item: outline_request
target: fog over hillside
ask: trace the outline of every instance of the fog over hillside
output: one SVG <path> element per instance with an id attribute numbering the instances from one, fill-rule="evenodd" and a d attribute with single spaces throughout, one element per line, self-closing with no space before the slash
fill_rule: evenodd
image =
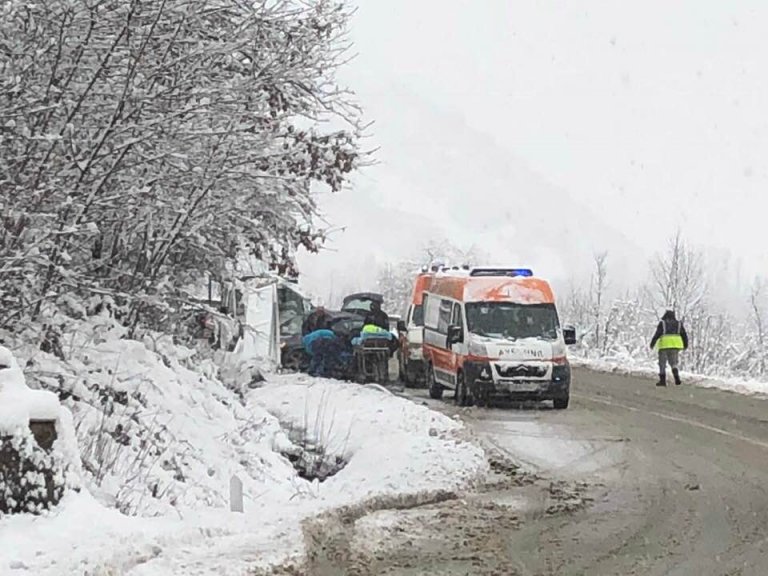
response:
<path id="1" fill-rule="evenodd" d="M 576 202 L 567 193 L 527 167 L 524 162 L 496 143 L 493 138 L 468 126 L 460 115 L 439 109 L 405 89 L 393 87 L 387 90 L 397 111 L 381 132 L 374 127 L 380 163 L 365 170 L 352 190 L 322 197 L 322 206 L 330 223 L 344 229 L 334 233 L 324 252 L 302 258 L 303 285 L 322 298 L 340 289 L 341 276 L 351 289 L 364 288 L 376 277 L 376 266 L 415 256 L 427 241 L 445 239 L 462 248 L 477 247 L 496 262 L 529 266 L 556 280 L 565 280 L 590 267 L 594 254 L 608 249 L 615 257 L 614 272 L 621 277 L 634 278 L 639 270 L 632 264 L 644 255 L 613 223 L 604 221 L 587 206 Z"/>
<path id="2" fill-rule="evenodd" d="M 355 90 L 371 125 L 369 142 L 380 163 L 358 176 L 353 190 L 320 201 L 331 223 L 348 228 L 328 245 L 335 250 L 313 260 L 301 258 L 307 287 L 328 295 L 329 271 L 355 265 L 347 283 L 363 286 L 372 275 L 371 264 L 408 256 L 424 239 L 448 237 L 460 243 L 481 244 L 501 260 L 533 265 L 543 274 L 589 276 L 592 253 L 608 249 L 613 284 L 633 284 L 647 274 L 646 263 L 680 229 L 687 241 L 707 254 L 709 274 L 727 279 L 743 289 L 768 268 L 763 221 L 768 172 L 762 159 L 768 150 L 768 127 L 762 103 L 768 98 L 768 83 L 758 60 L 768 49 L 761 24 L 768 15 L 768 5 L 745 2 L 723 3 L 686 0 L 672 6 L 659 0 L 639 5 L 488 1 L 481 4 L 457 0 L 359 2 L 351 32 L 358 55 L 341 74 Z M 386 247 L 369 239 L 374 224 L 378 234 L 387 229 Z"/>

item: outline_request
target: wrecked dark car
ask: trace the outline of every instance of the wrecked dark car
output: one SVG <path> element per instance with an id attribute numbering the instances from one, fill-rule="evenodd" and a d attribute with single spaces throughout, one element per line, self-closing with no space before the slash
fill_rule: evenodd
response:
<path id="1" fill-rule="evenodd" d="M 281 340 L 282 351 L 281 356 L 283 369 L 290 371 L 306 371 L 309 366 L 309 357 L 304 348 L 300 328 L 298 333 Z M 344 311 L 332 311 L 328 310 L 329 328 L 342 338 L 346 342 L 351 344 L 352 339 L 359 334 L 363 326 L 363 316 L 356 313 Z"/>

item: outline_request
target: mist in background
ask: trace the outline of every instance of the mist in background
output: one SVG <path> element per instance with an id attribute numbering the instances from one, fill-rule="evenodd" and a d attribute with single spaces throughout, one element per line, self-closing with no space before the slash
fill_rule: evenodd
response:
<path id="1" fill-rule="evenodd" d="M 760 2 L 646 2 L 641 4 L 435 0 L 362 0 L 351 31 L 359 56 L 343 71 L 342 80 L 356 91 L 372 125 L 369 142 L 379 163 L 358 174 L 351 190 L 319 199 L 328 222 L 339 228 L 320 255 L 301 255 L 302 284 L 314 297 L 331 304 L 347 291 L 372 288 L 381 266 L 416 256 L 427 241 L 446 239 L 459 246 L 479 246 L 497 263 L 529 266 L 561 285 L 591 277 L 594 254 L 608 250 L 612 285 L 616 291 L 645 279 L 648 261 L 679 229 L 688 242 L 704 251 L 710 276 L 728 277 L 715 291 L 720 299 L 734 297 L 768 266 L 765 225 L 768 183 L 768 118 L 764 103 L 768 101 L 768 39 L 760 25 L 768 19 L 768 6 Z"/>

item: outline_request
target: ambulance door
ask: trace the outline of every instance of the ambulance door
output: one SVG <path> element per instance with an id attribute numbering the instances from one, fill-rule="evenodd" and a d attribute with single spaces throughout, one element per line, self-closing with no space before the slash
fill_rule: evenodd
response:
<path id="1" fill-rule="evenodd" d="M 433 365 L 436 379 L 446 387 L 451 388 L 455 387 L 455 372 L 454 355 L 447 342 L 448 325 L 449 327 L 453 314 L 454 302 L 444 298 L 440 300 L 437 328 L 435 335 L 437 340 L 436 345 L 433 351 Z"/>
<path id="2" fill-rule="evenodd" d="M 462 338 L 461 342 L 451 344 L 451 366 L 454 376 L 463 365 L 463 361 L 468 352 L 468 347 L 467 336 L 464 329 L 464 321 L 463 308 L 460 303 L 454 303 L 452 313 L 450 325 L 459 327 L 461 330 Z"/>

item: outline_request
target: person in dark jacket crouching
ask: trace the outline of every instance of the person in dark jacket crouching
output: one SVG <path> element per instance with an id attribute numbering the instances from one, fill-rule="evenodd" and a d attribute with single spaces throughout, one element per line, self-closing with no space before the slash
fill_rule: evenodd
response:
<path id="1" fill-rule="evenodd" d="M 676 385 L 681 385 L 679 370 L 679 355 L 682 350 L 688 350 L 688 336 L 682 321 L 676 319 L 675 311 L 667 310 L 663 315 L 650 344 L 651 349 L 657 348 L 658 352 L 659 372 L 659 380 L 656 386 L 666 386 L 666 367 L 667 363 L 671 368 Z"/>

